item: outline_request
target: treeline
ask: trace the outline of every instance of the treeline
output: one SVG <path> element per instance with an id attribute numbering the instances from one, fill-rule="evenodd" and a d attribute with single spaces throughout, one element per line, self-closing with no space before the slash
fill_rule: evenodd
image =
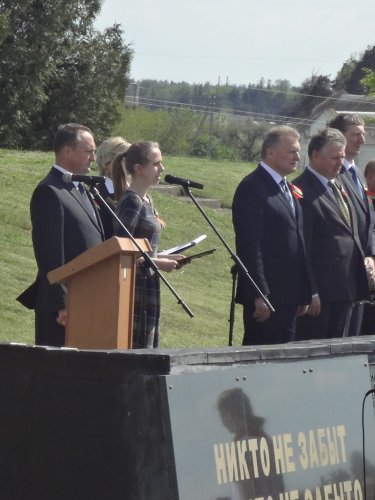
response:
<path id="1" fill-rule="evenodd" d="M 247 114 L 255 120 L 265 120 L 272 121 L 272 114 L 276 120 L 289 117 L 302 117 L 307 118 L 313 108 L 336 91 L 342 91 L 354 94 L 366 94 L 369 90 L 363 80 L 365 74 L 364 67 L 375 71 L 375 45 L 369 46 L 359 58 L 352 57 L 345 62 L 336 76 L 313 74 L 305 79 L 300 86 L 293 86 L 286 78 L 274 81 L 261 79 L 256 83 L 250 83 L 246 85 L 232 85 L 228 84 L 214 85 L 208 83 L 202 84 L 191 84 L 184 82 L 178 82 L 147 80 L 132 82 L 127 91 L 127 103 L 136 102 L 151 109 L 161 107 L 165 109 L 172 109 L 176 107 L 176 103 L 214 110 L 230 110 L 239 114 Z"/>
<path id="2" fill-rule="evenodd" d="M 327 75 L 314 74 L 302 82 L 301 86 L 294 88 L 288 80 L 266 81 L 262 79 L 255 84 L 241 85 L 218 85 L 149 80 L 132 81 L 127 90 L 126 105 L 121 114 L 121 119 L 113 130 L 130 140 L 144 138 L 155 139 L 162 145 L 164 152 L 170 154 L 199 156 L 217 159 L 221 158 L 245 161 L 254 161 L 259 159 L 261 145 L 265 132 L 275 123 L 288 123 L 296 126 L 303 121 L 309 118 L 312 109 L 335 92 L 344 92 L 356 94 L 366 94 L 372 92 L 371 77 L 375 79 L 372 73 L 375 69 L 375 46 L 369 46 L 359 59 L 351 58 L 346 62 L 333 80 Z"/>
<path id="3" fill-rule="evenodd" d="M 237 158 L 251 161 L 256 157 L 262 135 L 269 124 L 289 121 L 293 117 L 307 118 L 313 107 L 337 90 L 358 93 L 366 93 L 363 68 L 375 69 L 375 47 L 370 45 L 360 58 L 347 60 L 333 81 L 329 75 L 311 75 L 298 87 L 294 87 L 285 78 L 274 82 L 262 80 L 246 85 L 219 85 L 147 80 L 130 82 L 129 77 L 133 51 L 124 41 L 125 34 L 121 26 L 116 24 L 100 32 L 93 27 L 101 6 L 101 0 L 0 0 L 0 147 L 49 150 L 52 145 L 54 134 L 59 123 L 80 122 L 91 127 L 98 142 L 124 127 L 130 139 L 144 137 L 159 139 L 171 153 L 218 157 Z M 133 121 L 138 131 L 140 122 L 144 127 L 136 138 L 126 124 Z M 154 113 L 152 117 L 147 114 L 136 120 L 132 120 L 132 114 L 139 113 L 141 108 Z M 156 120 L 155 112 L 165 113 Z"/>
<path id="4" fill-rule="evenodd" d="M 184 82 L 175 82 L 151 80 L 142 80 L 129 86 L 127 94 L 128 101 L 139 99 L 139 103 L 149 107 L 156 107 L 158 102 L 166 108 L 171 108 L 177 103 L 196 106 L 201 109 L 210 108 L 219 110 L 228 109 L 239 112 L 251 112 L 263 115 L 278 113 L 292 103 L 296 90 L 288 80 L 279 80 L 274 83 L 261 79 L 258 83 L 246 85 L 213 85 L 208 83 L 202 84 L 191 84 Z"/>

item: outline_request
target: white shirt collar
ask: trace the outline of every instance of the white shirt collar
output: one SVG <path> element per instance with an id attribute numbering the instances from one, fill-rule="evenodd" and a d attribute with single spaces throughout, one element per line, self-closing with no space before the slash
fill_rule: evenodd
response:
<path id="1" fill-rule="evenodd" d="M 282 176 L 271 167 L 264 162 L 262 161 L 261 160 L 260 164 L 271 176 L 278 185 L 279 185 L 282 180 L 285 180 L 285 177 Z"/>
<path id="2" fill-rule="evenodd" d="M 64 174 L 65 173 L 72 173 L 68 171 L 62 167 L 56 164 L 54 164 L 53 167 L 54 168 L 60 171 Z M 72 183 L 74 184 L 77 189 L 78 187 L 79 182 L 73 181 Z"/>
<path id="3" fill-rule="evenodd" d="M 328 183 L 330 180 L 325 177 L 315 170 L 309 165 L 306 168 L 312 173 L 316 176 L 326 189 L 328 189 Z"/>
<path id="4" fill-rule="evenodd" d="M 354 160 L 353 159 L 350 163 L 346 158 L 343 161 L 343 165 L 346 171 L 348 171 L 350 167 L 355 166 Z"/>

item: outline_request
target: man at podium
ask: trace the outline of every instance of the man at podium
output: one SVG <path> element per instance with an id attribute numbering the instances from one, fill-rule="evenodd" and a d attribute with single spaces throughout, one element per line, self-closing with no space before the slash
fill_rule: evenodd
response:
<path id="1" fill-rule="evenodd" d="M 81 183 L 64 181 L 63 176 L 65 172 L 81 175 L 89 172 L 91 164 L 95 160 L 96 142 L 90 129 L 79 124 L 72 123 L 59 126 L 54 141 L 55 163 L 49 173 L 37 186 L 32 196 L 30 207 L 32 226 L 32 237 L 35 256 L 38 268 L 36 281 L 16 299 L 27 307 L 35 310 L 35 345 L 63 346 L 65 338 L 66 310 L 66 289 L 64 285 L 58 284 L 49 285 L 47 273 L 67 263 L 89 248 L 101 243 L 104 238 L 102 225 L 95 206 Z"/>

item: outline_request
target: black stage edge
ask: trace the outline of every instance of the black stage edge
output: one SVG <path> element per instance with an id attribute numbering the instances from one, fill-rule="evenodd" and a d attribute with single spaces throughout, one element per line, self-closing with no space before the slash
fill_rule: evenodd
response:
<path id="1" fill-rule="evenodd" d="M 362 500 L 365 493 L 362 462 L 361 405 L 366 392 L 373 388 L 375 373 L 375 337 L 368 336 L 336 340 L 294 343 L 278 346 L 185 350 L 94 351 L 48 348 L 0 343 L 0 500 L 222 500 L 262 498 L 276 500 L 318 500 L 337 497 L 348 500 Z M 367 498 L 373 498 L 375 474 L 375 427 L 373 399 L 370 394 L 365 406 Z M 230 407 L 224 401 L 229 395 Z"/>

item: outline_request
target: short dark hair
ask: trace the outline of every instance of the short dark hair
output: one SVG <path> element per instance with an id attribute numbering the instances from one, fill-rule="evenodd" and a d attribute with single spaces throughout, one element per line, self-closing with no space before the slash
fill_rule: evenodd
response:
<path id="1" fill-rule="evenodd" d="M 346 146 L 346 141 L 345 137 L 342 132 L 337 129 L 333 128 L 328 128 L 319 132 L 312 137 L 309 143 L 308 148 L 308 155 L 310 159 L 314 151 L 318 152 L 322 151 L 324 147 L 330 144 L 334 143 L 344 147 Z"/>
<path id="2" fill-rule="evenodd" d="M 344 113 L 340 113 L 334 118 L 329 122 L 328 126 L 331 128 L 340 130 L 344 135 L 350 126 L 354 125 L 358 125 L 362 126 L 364 125 L 364 121 L 359 115 L 355 114 Z"/>
<path id="3" fill-rule="evenodd" d="M 84 131 L 89 132 L 92 136 L 92 131 L 87 127 L 83 125 L 75 123 L 67 123 L 59 126 L 55 135 L 54 144 L 54 151 L 56 155 L 65 146 L 75 147 L 78 142 L 78 136 L 80 131 Z"/>
<path id="4" fill-rule="evenodd" d="M 364 175 L 365 177 L 370 173 L 375 172 L 375 159 L 371 159 L 367 164 L 364 171 Z"/>

